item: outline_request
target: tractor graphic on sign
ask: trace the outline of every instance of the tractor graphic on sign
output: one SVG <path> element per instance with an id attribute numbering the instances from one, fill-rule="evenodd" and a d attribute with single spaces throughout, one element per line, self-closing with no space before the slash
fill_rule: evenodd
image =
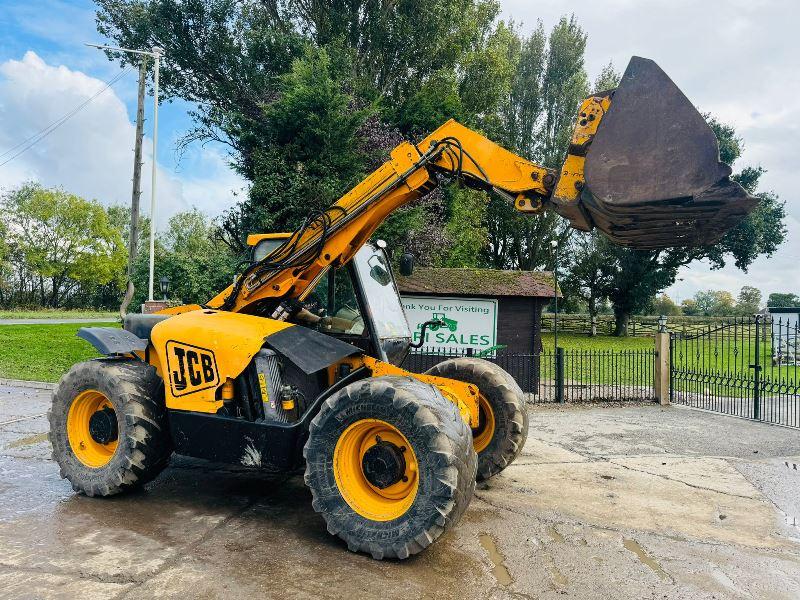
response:
<path id="1" fill-rule="evenodd" d="M 433 313 L 432 318 L 433 321 L 438 321 L 438 324 L 433 324 L 429 326 L 430 331 L 438 331 L 441 327 L 445 327 L 451 331 L 451 332 L 455 332 L 457 330 L 458 322 L 445 316 L 445 313 Z M 421 330 L 422 324 L 420 324 L 416 327 Z"/>

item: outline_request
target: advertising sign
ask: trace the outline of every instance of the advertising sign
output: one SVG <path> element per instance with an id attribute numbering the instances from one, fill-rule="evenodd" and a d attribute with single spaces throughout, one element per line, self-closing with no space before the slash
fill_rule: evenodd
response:
<path id="1" fill-rule="evenodd" d="M 470 347 L 477 353 L 494 347 L 497 343 L 497 299 L 473 299 L 442 297 L 403 296 L 402 301 L 406 316 L 410 326 L 414 342 L 419 342 L 422 325 L 425 321 L 436 320 L 442 321 L 443 325 L 427 327 L 423 349 L 438 351 L 451 351 L 464 352 Z"/>

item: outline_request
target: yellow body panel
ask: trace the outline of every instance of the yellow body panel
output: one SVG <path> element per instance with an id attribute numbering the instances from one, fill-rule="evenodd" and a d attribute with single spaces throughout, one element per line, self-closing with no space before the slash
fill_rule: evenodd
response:
<path id="1" fill-rule="evenodd" d="M 215 413 L 222 405 L 222 391 L 218 389 L 241 373 L 264 344 L 264 339 L 269 335 L 294 325 L 284 322 L 255 316 L 209 310 L 197 310 L 177 315 L 159 323 L 152 329 L 149 359 L 164 381 L 166 404 L 167 408 L 210 413 Z"/>
<path id="2" fill-rule="evenodd" d="M 255 246 L 260 242 L 264 240 L 283 240 L 287 239 L 291 237 L 291 233 L 264 233 L 260 234 L 252 234 L 248 235 L 246 242 L 248 246 Z"/>

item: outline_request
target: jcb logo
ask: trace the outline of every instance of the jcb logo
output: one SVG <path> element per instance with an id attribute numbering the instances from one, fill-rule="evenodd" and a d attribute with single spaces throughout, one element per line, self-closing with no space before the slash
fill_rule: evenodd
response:
<path id="1" fill-rule="evenodd" d="M 166 344 L 167 354 L 167 363 L 172 393 L 175 397 L 186 395 L 217 386 L 219 382 L 219 378 L 214 353 L 210 350 L 182 343 L 170 341 Z"/>

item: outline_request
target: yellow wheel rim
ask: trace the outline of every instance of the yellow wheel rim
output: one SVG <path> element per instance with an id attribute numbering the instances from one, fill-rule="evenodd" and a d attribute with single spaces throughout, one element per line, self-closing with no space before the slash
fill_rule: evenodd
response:
<path id="1" fill-rule="evenodd" d="M 69 443 L 73 452 L 80 462 L 91 468 L 99 468 L 109 463 L 118 446 L 118 439 L 106 444 L 102 444 L 94 440 L 89 429 L 90 419 L 94 413 L 106 407 L 114 408 L 106 396 L 99 391 L 90 389 L 80 393 L 73 401 L 67 414 L 67 431 Z"/>
<path id="2" fill-rule="evenodd" d="M 333 464 L 334 474 L 338 489 L 349 506 L 361 516 L 374 521 L 389 521 L 400 517 L 411 507 L 417 494 L 419 483 L 418 463 L 412 447 L 404 435 L 395 427 L 383 421 L 374 419 L 364 419 L 351 424 L 339 437 L 334 450 Z M 371 484 L 363 471 L 363 459 L 368 450 L 380 441 L 389 443 L 401 450 L 405 465 L 403 479 L 382 489 Z"/>
<path id="3" fill-rule="evenodd" d="M 491 405 L 484 395 L 480 393 L 479 398 L 479 427 L 473 430 L 473 446 L 476 453 L 479 453 L 488 447 L 493 438 L 495 430 L 495 417 Z"/>

